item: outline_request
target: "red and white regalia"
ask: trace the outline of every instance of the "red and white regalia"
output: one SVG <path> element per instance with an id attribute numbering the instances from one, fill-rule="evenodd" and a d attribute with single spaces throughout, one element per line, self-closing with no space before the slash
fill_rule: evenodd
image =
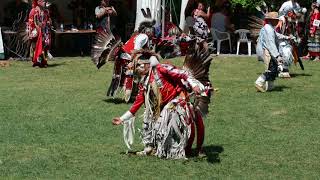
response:
<path id="1" fill-rule="evenodd" d="M 187 91 L 188 87 L 199 87 L 203 92 L 206 88 L 199 81 L 194 78 L 185 70 L 180 69 L 168 64 L 158 64 L 151 68 L 148 74 L 141 78 L 139 85 L 139 92 L 134 103 L 131 107 L 120 119 L 124 121 L 124 125 L 131 126 L 132 118 L 144 103 L 145 107 L 142 133 L 141 135 L 143 144 L 147 147 L 151 147 L 155 150 L 155 155 L 162 158 L 178 159 L 183 158 L 190 152 L 192 143 L 194 139 L 194 124 L 195 122 L 201 126 L 200 131 L 201 137 L 197 139 L 202 144 L 204 130 L 201 113 L 190 103 L 189 94 Z M 130 146 L 130 140 L 126 139 L 129 136 L 125 135 L 125 141 L 129 148 Z M 129 131 L 126 127 L 124 132 Z"/>
<path id="2" fill-rule="evenodd" d="M 50 27 L 50 19 L 49 12 L 45 7 L 44 2 L 41 0 L 34 0 L 33 3 L 32 8 L 29 14 L 28 23 L 29 38 L 31 42 L 31 49 L 30 54 L 32 58 L 33 66 L 47 67 L 47 59 L 48 51 L 50 47 L 51 40 Z"/>
<path id="3" fill-rule="evenodd" d="M 320 14 L 318 5 L 316 5 L 315 9 L 310 18 L 310 20 L 309 29 L 310 29 L 308 41 L 308 47 L 309 55 L 312 57 L 319 57 L 320 55 L 320 29 L 318 25 L 317 27 L 315 21 L 320 21 Z"/>

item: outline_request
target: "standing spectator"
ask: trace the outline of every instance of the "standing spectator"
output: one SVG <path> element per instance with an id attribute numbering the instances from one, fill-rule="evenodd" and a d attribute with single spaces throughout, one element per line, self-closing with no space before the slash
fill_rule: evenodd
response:
<path id="1" fill-rule="evenodd" d="M 95 10 L 95 14 L 98 21 L 97 26 L 97 31 L 102 31 L 111 32 L 110 25 L 110 17 L 111 15 L 116 16 L 117 14 L 117 13 L 113 6 L 109 6 L 109 0 L 101 0 L 101 2 L 100 6 L 97 6 Z"/>
<path id="2" fill-rule="evenodd" d="M 205 8 L 204 4 L 201 2 L 199 2 L 198 5 L 197 9 L 194 10 L 192 14 L 194 18 L 195 23 L 194 23 L 193 27 L 195 35 L 202 40 L 206 40 L 208 36 L 208 27 L 206 21 L 209 18 L 210 14 L 210 6 L 205 14 L 205 11 L 204 13 Z"/>

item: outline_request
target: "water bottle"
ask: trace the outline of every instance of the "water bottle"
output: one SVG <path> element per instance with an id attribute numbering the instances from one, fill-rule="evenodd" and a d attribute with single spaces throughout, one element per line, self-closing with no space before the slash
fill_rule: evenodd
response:
<path id="1" fill-rule="evenodd" d="M 61 32 L 65 31 L 64 30 L 64 25 L 62 24 L 61 23 L 60 28 Z"/>

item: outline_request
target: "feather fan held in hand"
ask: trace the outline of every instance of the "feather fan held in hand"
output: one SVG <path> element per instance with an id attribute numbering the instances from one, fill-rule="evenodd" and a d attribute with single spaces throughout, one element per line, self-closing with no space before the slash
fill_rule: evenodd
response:
<path id="1" fill-rule="evenodd" d="M 252 35 L 256 37 L 258 36 L 261 29 L 262 27 L 263 29 L 264 21 L 264 20 L 256 16 L 250 16 L 249 19 L 249 25 L 248 25 Z"/>
<path id="2" fill-rule="evenodd" d="M 183 67 L 183 69 L 187 70 L 195 79 L 199 80 L 202 84 L 206 86 L 210 86 L 211 84 L 209 78 L 209 71 L 212 59 L 214 59 L 210 56 L 209 49 L 203 45 L 203 43 L 196 44 L 196 40 L 192 40 L 188 49 L 187 55 L 186 55 Z M 197 96 L 195 99 L 195 107 L 199 109 L 201 113 L 205 116 L 208 112 L 208 106 L 210 102 L 210 93 L 208 93 L 208 96 Z"/>
<path id="3" fill-rule="evenodd" d="M 117 49 L 121 44 L 121 40 L 116 40 L 112 33 L 110 32 L 104 31 L 102 31 L 97 33 L 94 44 L 92 46 L 91 55 L 93 63 L 96 64 L 96 65 L 98 69 L 102 66 L 108 61 L 113 61 L 115 57 L 115 52 Z"/>
<path id="4" fill-rule="evenodd" d="M 12 34 L 10 40 L 6 45 L 9 51 L 10 51 L 17 56 L 22 59 L 27 59 L 30 49 L 29 35 L 28 37 L 27 25 L 26 23 L 28 19 L 28 11 L 23 11 L 19 13 L 16 20 L 14 21 L 11 29 L 13 32 L 17 32 L 16 34 Z"/>

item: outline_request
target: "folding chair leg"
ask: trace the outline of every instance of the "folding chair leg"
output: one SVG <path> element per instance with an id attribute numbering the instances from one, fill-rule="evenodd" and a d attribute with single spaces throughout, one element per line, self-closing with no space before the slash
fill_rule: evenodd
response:
<path id="1" fill-rule="evenodd" d="M 217 55 L 221 54 L 220 53 L 221 41 L 217 41 Z"/>
<path id="2" fill-rule="evenodd" d="M 237 44 L 237 50 L 236 55 L 239 55 L 239 53 L 240 41 L 238 41 Z"/>
<path id="3" fill-rule="evenodd" d="M 251 56 L 251 52 L 252 54 L 251 49 L 251 42 L 249 40 L 248 45 L 248 52 L 249 56 Z"/>
<path id="4" fill-rule="evenodd" d="M 230 53 L 231 55 L 232 51 L 231 39 L 229 39 L 229 44 Z"/>

